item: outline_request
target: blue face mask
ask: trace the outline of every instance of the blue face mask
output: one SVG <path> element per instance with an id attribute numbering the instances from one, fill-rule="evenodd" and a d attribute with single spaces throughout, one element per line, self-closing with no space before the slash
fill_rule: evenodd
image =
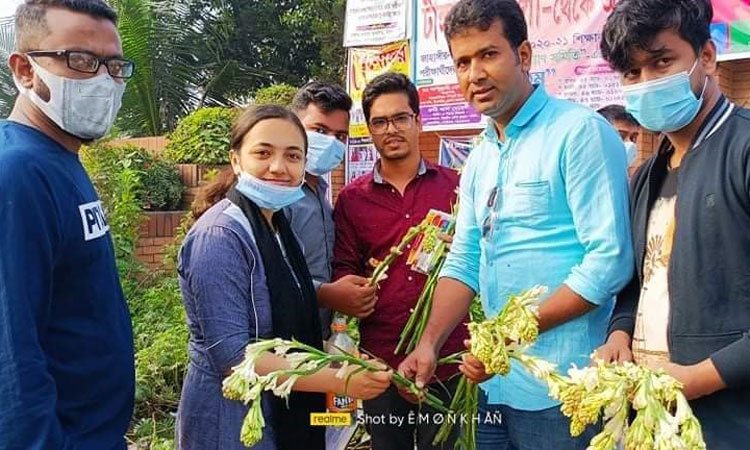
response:
<path id="1" fill-rule="evenodd" d="M 259 179 L 243 171 L 239 173 L 236 189 L 256 204 L 258 207 L 271 210 L 275 212 L 298 201 L 304 197 L 304 193 L 302 189 L 302 183 L 295 187 L 282 186 Z"/>
<path id="2" fill-rule="evenodd" d="M 311 174 L 321 176 L 331 171 L 341 163 L 344 157 L 345 151 L 345 145 L 340 141 L 331 136 L 325 135 L 321 133 L 308 131 L 307 133 L 308 141 L 308 146 L 306 166 L 306 171 Z"/>
<path id="3" fill-rule="evenodd" d="M 623 87 L 626 104 L 626 110 L 645 128 L 655 132 L 673 132 L 681 129 L 690 124 L 697 115 L 702 104 L 703 96 L 707 83 L 706 78 L 700 97 L 696 98 L 691 88 L 690 81 L 690 76 L 697 65 L 697 59 L 690 72 L 684 71 L 667 77 Z"/>
<path id="4" fill-rule="evenodd" d="M 635 161 L 637 157 L 637 144 L 631 141 L 626 141 L 628 142 L 624 142 L 624 145 L 626 153 L 626 159 L 628 167 L 632 166 Z"/>

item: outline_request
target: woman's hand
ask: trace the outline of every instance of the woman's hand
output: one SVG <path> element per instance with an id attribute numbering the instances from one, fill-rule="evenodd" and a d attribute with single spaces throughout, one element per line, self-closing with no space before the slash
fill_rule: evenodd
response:
<path id="1" fill-rule="evenodd" d="M 341 380 L 341 386 L 340 393 L 357 399 L 368 400 L 379 396 L 390 386 L 392 375 L 392 370 L 371 371 L 367 370 L 362 371 L 352 376 L 347 383 L 347 379 L 349 375 L 359 369 L 359 366 L 351 366 L 346 369 L 344 377 Z"/>

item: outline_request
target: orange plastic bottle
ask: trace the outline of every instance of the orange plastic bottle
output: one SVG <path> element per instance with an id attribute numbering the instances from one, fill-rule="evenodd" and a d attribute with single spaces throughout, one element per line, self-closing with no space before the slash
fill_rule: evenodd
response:
<path id="1" fill-rule="evenodd" d="M 353 355 L 357 355 L 357 349 L 356 342 L 348 335 L 346 319 L 342 317 L 335 317 L 331 326 L 332 334 L 326 343 L 326 351 L 330 354 L 340 354 L 345 353 Z M 327 394 L 327 408 L 328 412 L 337 413 L 354 413 L 357 408 L 357 403 L 354 398 L 329 391 Z M 341 363 L 331 364 L 331 368 L 341 368 Z"/>

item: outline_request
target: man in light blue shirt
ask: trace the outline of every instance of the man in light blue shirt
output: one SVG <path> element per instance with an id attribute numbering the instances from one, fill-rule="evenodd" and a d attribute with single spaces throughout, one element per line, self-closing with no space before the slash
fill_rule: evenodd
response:
<path id="1" fill-rule="evenodd" d="M 531 85 L 528 76 L 532 56 L 523 13 L 515 0 L 463 0 L 455 5 L 445 22 L 445 30 L 463 95 L 476 109 L 493 119 L 477 140 L 461 178 L 460 207 L 454 243 L 435 293 L 433 310 L 419 347 L 398 367 L 406 376 L 415 376 L 418 384 L 427 384 L 434 371 L 437 350 L 466 313 L 476 292 L 481 294 L 485 314 L 490 318 L 499 312 L 509 296 L 540 284 L 549 287 L 549 294 L 539 306 L 540 337 L 528 352 L 554 363 L 564 372 L 573 364 L 587 366 L 591 352 L 604 340 L 614 295 L 627 283 L 632 273 L 632 252 L 629 227 L 625 153 L 621 139 L 601 116 L 582 106 L 549 96 L 542 85 Z M 460 368 L 473 382 L 483 382 L 479 405 L 480 415 L 499 410 L 503 423 L 478 423 L 477 447 L 544 450 L 585 449 L 596 430 L 590 427 L 578 440 L 570 437 L 568 420 L 560 413 L 558 403 L 549 397 L 547 387 L 516 363 L 508 376 L 489 378 L 481 364 L 469 354 Z"/>

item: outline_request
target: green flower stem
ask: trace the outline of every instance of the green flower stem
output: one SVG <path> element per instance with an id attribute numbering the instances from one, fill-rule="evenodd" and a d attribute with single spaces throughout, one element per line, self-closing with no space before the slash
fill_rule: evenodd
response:
<path id="1" fill-rule="evenodd" d="M 428 287 L 430 282 L 429 278 L 425 288 L 422 292 L 400 336 L 399 340 L 393 354 L 399 354 L 402 347 L 409 336 L 417 321 L 417 317 L 421 315 L 421 312 L 424 305 L 426 296 L 429 295 L 429 291 Z"/>
<path id="2" fill-rule="evenodd" d="M 331 363 L 345 362 L 362 367 L 370 371 L 381 371 L 383 369 L 357 357 L 347 354 L 341 354 L 331 355 L 323 351 L 300 342 L 293 340 L 292 347 L 302 350 L 315 356 L 320 359 L 321 363 L 315 368 L 308 371 L 301 371 L 297 372 L 285 371 L 290 375 L 306 375 L 314 373 Z M 423 398 L 426 404 L 439 411 L 445 413 L 449 412 L 441 400 L 430 393 L 427 390 L 418 388 L 414 382 L 405 378 L 395 371 L 393 371 L 392 382 L 404 388 L 419 398 Z"/>
<path id="3" fill-rule="evenodd" d="M 462 375 L 460 379 L 449 407 L 452 413 L 456 415 L 456 418 L 460 420 L 461 415 L 460 414 L 459 407 L 466 395 L 467 383 L 467 378 Z M 433 441 L 433 446 L 439 446 L 440 443 L 445 441 L 450 435 L 450 433 L 456 423 L 449 420 L 445 420 L 439 429 Z"/>
<path id="4" fill-rule="evenodd" d="M 376 267 L 371 278 L 370 286 L 373 286 L 377 284 L 382 276 L 388 269 L 391 263 L 403 253 L 405 248 L 423 231 L 426 225 L 423 222 L 418 225 L 409 229 L 398 246 L 391 249 L 389 255 L 382 261 Z"/>
<path id="5" fill-rule="evenodd" d="M 463 350 L 442 358 L 438 360 L 437 365 L 454 364 L 460 364 L 462 361 L 462 356 L 470 352 L 467 350 Z"/>
<path id="6" fill-rule="evenodd" d="M 421 338 L 430 316 L 432 304 L 432 300 L 439 277 L 440 272 L 445 262 L 446 255 L 444 245 L 441 251 L 442 253 L 440 259 L 437 264 L 431 272 L 426 282 L 422 292 L 400 336 L 399 340 L 393 354 L 399 354 L 406 342 L 406 353 L 411 352 L 416 346 Z"/>

